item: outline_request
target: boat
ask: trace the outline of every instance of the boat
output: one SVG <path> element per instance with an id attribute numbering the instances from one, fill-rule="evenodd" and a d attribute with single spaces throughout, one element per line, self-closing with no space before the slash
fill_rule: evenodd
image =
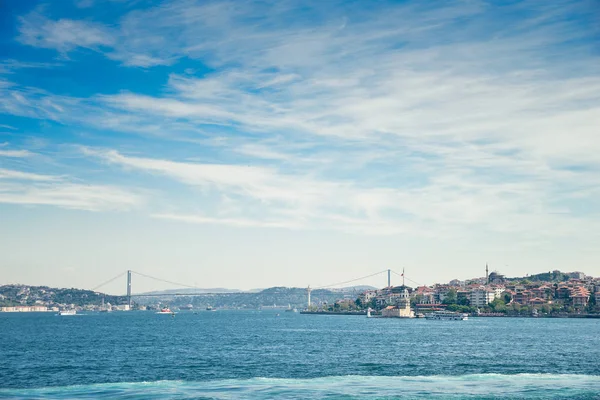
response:
<path id="1" fill-rule="evenodd" d="M 210 305 L 206 307 L 206 311 L 216 311 L 216 309 L 215 309 L 211 306 Z"/>
<path id="2" fill-rule="evenodd" d="M 297 308 L 293 307 L 295 308 L 291 308 L 291 305 L 290 304 L 286 310 L 285 308 L 285 312 L 294 312 L 294 313 L 298 312 Z"/>
<path id="3" fill-rule="evenodd" d="M 175 313 L 167 307 L 164 307 L 160 309 L 161 310 L 155 313 L 157 314 L 165 314 L 174 315 Z"/>
<path id="4" fill-rule="evenodd" d="M 435 311 L 427 314 L 426 313 L 425 318 L 429 320 L 468 320 L 468 314 L 464 313 L 460 313 L 448 311 Z"/>
<path id="5" fill-rule="evenodd" d="M 366 313 L 367 318 L 371 318 L 372 317 L 371 313 L 371 309 L 370 306 L 367 310 L 367 315 Z"/>
<path id="6" fill-rule="evenodd" d="M 65 310 L 59 311 L 58 315 L 63 316 L 69 316 L 76 315 L 76 310 L 72 309 L 73 310 Z"/>

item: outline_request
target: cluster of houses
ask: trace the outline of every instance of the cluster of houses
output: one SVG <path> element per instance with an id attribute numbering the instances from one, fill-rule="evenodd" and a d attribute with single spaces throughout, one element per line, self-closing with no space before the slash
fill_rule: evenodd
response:
<path id="1" fill-rule="evenodd" d="M 44 287 L 32 287 L 24 285 L 5 285 L 0 287 L 0 304 L 10 304 L 0 307 L 0 312 L 57 312 L 61 310 L 92 311 L 129 311 L 129 305 L 112 305 L 108 302 L 104 305 L 96 305 L 92 304 L 82 305 L 55 300 L 56 293 L 56 289 Z"/>
<path id="2" fill-rule="evenodd" d="M 556 304 L 567 307 L 571 307 L 575 310 L 581 310 L 587 307 L 593 295 L 600 300 L 600 279 L 589 277 L 579 272 L 568 274 L 569 279 L 560 283 L 541 281 L 532 282 L 524 281 L 510 281 L 498 273 L 494 272 L 484 278 L 480 278 L 467 281 L 454 280 L 447 284 L 438 284 L 431 286 L 419 286 L 415 288 L 404 286 L 387 287 L 382 289 L 365 291 L 358 296 L 358 301 L 363 305 L 368 305 L 384 311 L 398 313 L 408 313 L 406 304 L 411 301 L 419 309 L 433 309 L 444 306 L 449 303 L 479 308 L 485 308 L 496 299 L 501 298 L 506 305 L 515 304 L 522 306 L 540 306 L 546 304 L 551 305 Z"/>

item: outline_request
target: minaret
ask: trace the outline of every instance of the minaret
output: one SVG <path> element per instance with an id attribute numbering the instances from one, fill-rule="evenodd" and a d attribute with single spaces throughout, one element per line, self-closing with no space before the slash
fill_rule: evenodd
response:
<path id="1" fill-rule="evenodd" d="M 307 289 L 308 299 L 307 303 L 308 307 L 309 310 L 311 306 L 311 293 L 312 289 L 310 288 L 310 284 Z"/>
<path id="2" fill-rule="evenodd" d="M 486 262 L 486 284 L 489 284 L 489 272 L 488 265 Z"/>

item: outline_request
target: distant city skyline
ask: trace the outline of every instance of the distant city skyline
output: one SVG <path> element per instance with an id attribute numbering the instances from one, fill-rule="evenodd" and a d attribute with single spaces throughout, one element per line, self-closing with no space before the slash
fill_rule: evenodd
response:
<path id="1" fill-rule="evenodd" d="M 128 269 L 200 287 L 223 287 L 244 290 L 276 286 L 316 287 L 392 268 L 425 285 L 483 275 L 486 266 L 511 277 L 557 270 L 600 276 L 600 136 L 600 34 L 594 19 L 600 8 L 595 2 L 417 2 L 367 2 L 143 1 L 134 2 L 71 0 L 58 2 L 2 2 L 0 12 L 0 283 L 90 288 Z M 139 279 L 134 292 L 170 288 Z M 110 293 L 124 292 L 122 281 L 107 288 Z"/>

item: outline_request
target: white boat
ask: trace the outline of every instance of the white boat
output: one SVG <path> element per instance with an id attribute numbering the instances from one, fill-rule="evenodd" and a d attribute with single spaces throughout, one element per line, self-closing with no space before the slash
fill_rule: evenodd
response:
<path id="1" fill-rule="evenodd" d="M 59 311 L 58 315 L 63 316 L 69 316 L 76 315 L 76 310 L 72 309 L 74 310 L 65 310 Z"/>
<path id="2" fill-rule="evenodd" d="M 425 315 L 425 318 L 429 320 L 468 320 L 468 314 L 448 311 L 435 311 Z"/>
<path id="3" fill-rule="evenodd" d="M 156 314 L 165 314 L 174 315 L 175 313 L 167 307 L 162 307 L 160 311 L 156 312 Z"/>

